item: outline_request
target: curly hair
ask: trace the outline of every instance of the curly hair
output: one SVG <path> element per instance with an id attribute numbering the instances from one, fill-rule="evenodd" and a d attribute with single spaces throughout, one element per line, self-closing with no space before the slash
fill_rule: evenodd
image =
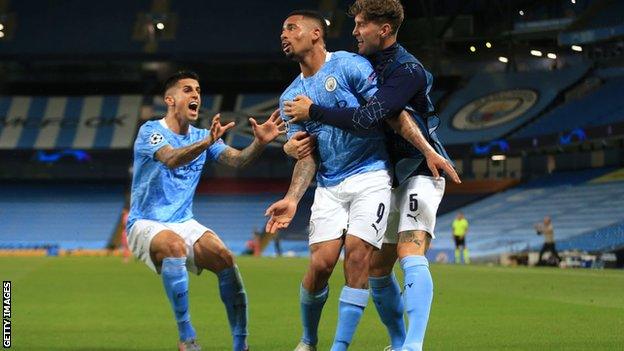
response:
<path id="1" fill-rule="evenodd" d="M 375 22 L 379 24 L 383 23 L 387 23 L 391 26 L 392 34 L 396 34 L 404 18 L 404 10 L 402 5 L 399 0 L 357 0 L 349 7 L 349 15 L 354 17 L 359 14 L 363 16 L 365 20 Z"/>

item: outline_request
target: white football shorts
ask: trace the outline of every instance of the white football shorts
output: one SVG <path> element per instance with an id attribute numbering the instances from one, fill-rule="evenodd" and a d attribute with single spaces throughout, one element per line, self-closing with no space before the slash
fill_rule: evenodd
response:
<path id="1" fill-rule="evenodd" d="M 377 248 L 381 247 L 383 236 L 386 230 L 391 194 L 391 178 L 388 171 L 380 170 L 354 175 L 344 180 L 338 185 L 330 187 L 317 187 L 311 212 L 309 239 L 309 245 L 339 238 L 346 234 L 356 236 Z"/>
<path id="2" fill-rule="evenodd" d="M 384 243 L 394 244 L 398 242 L 398 233 L 405 231 L 424 231 L 430 234 L 433 240 L 435 237 L 434 231 L 437 211 L 445 190 L 445 179 L 442 177 L 436 178 L 422 175 L 418 175 L 408 178 L 403 184 L 392 190 L 392 195 L 390 211 L 387 228 L 384 239 Z"/>
<path id="3" fill-rule="evenodd" d="M 188 271 L 192 272 L 199 275 L 202 269 L 195 265 L 193 245 L 205 232 L 214 232 L 193 219 L 180 223 L 166 223 L 149 220 L 141 219 L 136 221 L 128 231 L 128 244 L 133 254 L 155 272 L 160 273 L 160 267 L 156 267 L 150 256 L 150 247 L 152 239 L 160 232 L 166 230 L 171 230 L 181 237 L 185 243 L 187 254 L 186 266 Z"/>

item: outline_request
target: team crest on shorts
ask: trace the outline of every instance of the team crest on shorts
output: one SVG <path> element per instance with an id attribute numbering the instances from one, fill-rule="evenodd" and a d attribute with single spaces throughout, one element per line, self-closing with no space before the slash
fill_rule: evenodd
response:
<path id="1" fill-rule="evenodd" d="M 163 140 L 164 139 L 162 135 L 163 134 L 157 133 L 159 132 L 155 132 L 151 134 L 149 138 L 149 141 L 151 145 L 156 145 L 160 144 Z"/>
<path id="2" fill-rule="evenodd" d="M 309 224 L 309 237 L 313 237 L 312 236 L 314 233 L 315 229 L 315 225 L 313 221 L 310 221 Z"/>
<path id="3" fill-rule="evenodd" d="M 331 92 L 335 90 L 337 86 L 337 82 L 335 78 L 332 76 L 330 76 L 326 79 L 325 84 L 325 89 L 329 92 Z"/>

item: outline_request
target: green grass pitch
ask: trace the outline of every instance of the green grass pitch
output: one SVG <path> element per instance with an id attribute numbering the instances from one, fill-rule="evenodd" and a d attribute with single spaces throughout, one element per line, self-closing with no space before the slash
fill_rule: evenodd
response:
<path id="1" fill-rule="evenodd" d="M 431 269 L 435 286 L 435 296 L 425 344 L 425 350 L 624 350 L 624 272 L 608 270 L 596 271 L 472 266 L 432 265 Z M 92 258 L 75 257 L 71 258 L 0 258 L 0 275 L 3 280 L 12 280 L 12 322 L 13 350 L 174 350 L 177 335 L 171 312 L 159 278 L 139 262 L 123 263 L 116 257 Z M 253 351 L 274 350 L 292 350 L 300 335 L 298 295 L 299 284 L 308 259 L 292 258 L 239 258 L 238 262 L 245 281 L 250 303 L 250 345 Z M 224 310 L 220 301 L 215 276 L 205 271 L 200 277 L 192 275 L 190 283 L 191 314 L 203 350 L 229 350 L 230 338 Z M 370 301 L 350 350 L 381 351 L 388 343 L 385 330 L 379 321 L 374 306 Z M 319 350 L 329 350 L 337 318 L 337 298 L 343 282 L 342 268 L 337 268 L 331 281 L 331 293 L 321 321 Z"/>

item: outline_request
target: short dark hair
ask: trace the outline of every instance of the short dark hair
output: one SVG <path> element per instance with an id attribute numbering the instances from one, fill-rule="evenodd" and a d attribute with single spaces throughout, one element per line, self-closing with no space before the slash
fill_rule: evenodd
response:
<path id="1" fill-rule="evenodd" d="M 359 14 L 363 16 L 365 20 L 375 22 L 379 24 L 387 23 L 391 26 L 392 34 L 396 34 L 404 19 L 404 10 L 400 0 L 357 0 L 349 7 L 349 15 L 354 17 Z"/>
<path id="2" fill-rule="evenodd" d="M 302 10 L 295 10 L 288 14 L 286 18 L 299 15 L 307 18 L 315 20 L 320 27 L 322 31 L 322 37 L 324 41 L 325 40 L 328 32 L 328 28 L 325 17 L 319 12 L 314 10 L 300 9 Z"/>
<path id="3" fill-rule="evenodd" d="M 192 71 L 188 70 L 183 70 L 177 72 L 171 76 L 165 81 L 164 86 L 163 95 L 172 87 L 176 85 L 178 81 L 182 80 L 183 79 L 193 79 L 199 81 L 199 77 L 198 74 Z"/>

